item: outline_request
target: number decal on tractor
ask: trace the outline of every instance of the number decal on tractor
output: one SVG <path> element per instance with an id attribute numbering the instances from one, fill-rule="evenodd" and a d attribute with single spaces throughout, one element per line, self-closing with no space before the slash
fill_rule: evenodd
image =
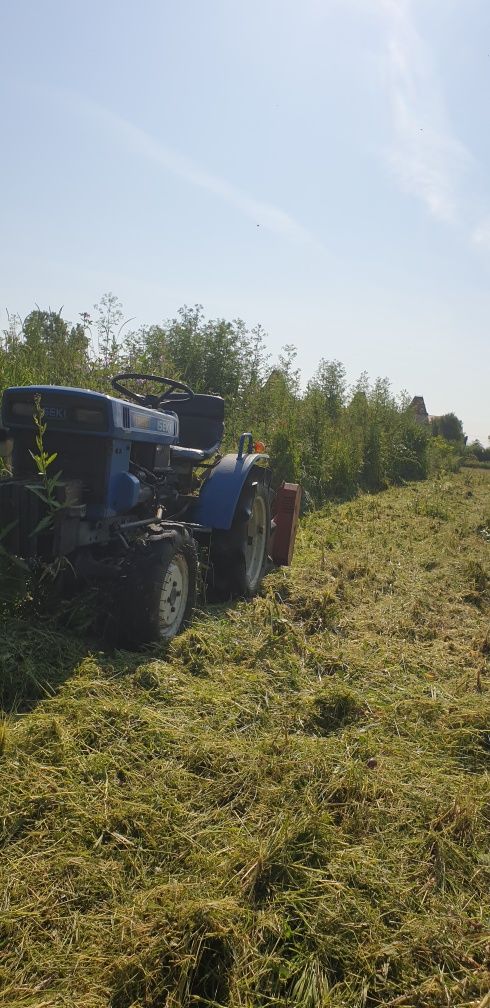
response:
<path id="1" fill-rule="evenodd" d="M 157 420 L 157 431 L 161 433 L 173 434 L 175 429 L 173 420 L 169 418 L 169 419 L 162 418 Z"/>

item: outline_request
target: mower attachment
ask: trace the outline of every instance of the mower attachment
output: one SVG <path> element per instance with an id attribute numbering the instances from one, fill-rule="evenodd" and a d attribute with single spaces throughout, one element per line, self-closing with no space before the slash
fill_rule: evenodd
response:
<path id="1" fill-rule="evenodd" d="M 293 554 L 301 502 L 301 485 L 283 482 L 277 491 L 273 505 L 273 514 L 270 550 L 274 566 L 290 566 Z"/>

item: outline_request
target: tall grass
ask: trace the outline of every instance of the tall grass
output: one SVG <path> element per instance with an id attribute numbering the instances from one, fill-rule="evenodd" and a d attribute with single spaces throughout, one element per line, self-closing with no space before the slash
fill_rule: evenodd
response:
<path id="1" fill-rule="evenodd" d="M 225 449 L 233 448 L 241 431 L 252 429 L 256 437 L 265 441 L 272 454 L 277 479 L 301 480 L 308 503 L 318 506 L 329 500 L 350 498 L 361 489 L 380 490 L 393 483 L 425 478 L 430 469 L 453 469 L 457 460 L 440 437 L 436 452 L 428 431 L 415 423 L 406 396 L 394 397 L 385 379 L 370 383 L 365 374 L 350 388 L 341 362 L 322 360 L 306 388 L 300 387 L 296 348 L 287 346 L 274 364 L 268 357 L 262 329 L 248 330 L 241 321 L 206 320 L 201 308 L 183 308 L 176 319 L 130 332 L 125 325 L 119 301 L 110 294 L 96 308 L 94 320 L 84 312 L 78 325 L 69 324 L 58 313 L 36 309 L 23 322 L 12 317 L 0 343 L 0 391 L 8 385 L 38 383 L 69 384 L 110 392 L 110 375 L 128 369 L 182 378 L 197 391 L 222 394 L 226 401 Z"/>

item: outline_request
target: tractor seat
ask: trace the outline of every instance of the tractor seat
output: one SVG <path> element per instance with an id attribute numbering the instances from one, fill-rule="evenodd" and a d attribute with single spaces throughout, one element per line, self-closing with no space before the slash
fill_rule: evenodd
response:
<path id="1" fill-rule="evenodd" d="M 207 453 L 198 449 L 189 448 L 177 445 L 173 445 L 171 448 L 172 459 L 178 463 L 179 461 L 190 462 L 193 466 L 197 466 L 208 457 Z"/>
<path id="2" fill-rule="evenodd" d="M 218 449 L 223 438 L 224 430 L 224 401 L 222 397 L 202 394 L 196 394 L 192 399 L 181 402 L 176 402 L 171 408 L 177 415 L 179 419 L 179 444 L 172 447 L 171 451 L 176 460 L 189 461 L 196 465 L 213 455 Z"/>

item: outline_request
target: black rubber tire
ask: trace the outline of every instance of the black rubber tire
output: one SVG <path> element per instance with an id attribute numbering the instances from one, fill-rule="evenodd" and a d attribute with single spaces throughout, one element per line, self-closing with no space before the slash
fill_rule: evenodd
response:
<path id="1" fill-rule="evenodd" d="M 198 564 L 196 546 L 194 540 L 179 533 L 173 533 L 170 537 L 156 542 L 144 544 L 128 564 L 127 570 L 120 584 L 120 640 L 127 646 L 137 647 L 169 639 L 182 631 L 191 619 L 196 599 L 197 571 Z M 184 562 L 188 575 L 188 591 L 185 605 L 171 634 L 162 633 L 160 607 L 163 588 L 169 567 L 177 559 L 178 564 Z"/>
<path id="2" fill-rule="evenodd" d="M 207 579 L 207 593 L 210 600 L 225 601 L 230 599 L 252 597 L 259 591 L 262 580 L 267 568 L 271 518 L 270 490 L 257 472 L 252 472 L 247 479 L 241 492 L 231 528 L 226 531 L 216 530 L 212 535 L 210 549 L 210 568 Z M 252 584 L 247 572 L 245 548 L 247 544 L 248 525 L 256 495 L 260 497 L 264 503 L 266 532 L 261 568 L 258 576 Z"/>

